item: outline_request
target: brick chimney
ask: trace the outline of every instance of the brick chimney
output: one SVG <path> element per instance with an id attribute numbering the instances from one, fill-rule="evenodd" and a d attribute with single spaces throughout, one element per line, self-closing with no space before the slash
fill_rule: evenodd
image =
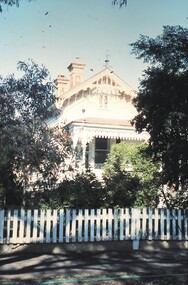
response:
<path id="1" fill-rule="evenodd" d="M 83 80 L 83 73 L 85 65 L 85 64 L 81 62 L 79 58 L 77 57 L 75 61 L 71 63 L 68 67 L 68 69 L 70 72 L 70 89 L 71 89 L 80 84 Z"/>
<path id="2" fill-rule="evenodd" d="M 61 95 L 63 95 L 67 90 L 67 85 L 69 81 L 69 80 L 66 76 L 62 75 L 58 75 L 55 81 L 57 86 L 57 95 L 56 95 L 58 99 Z"/>

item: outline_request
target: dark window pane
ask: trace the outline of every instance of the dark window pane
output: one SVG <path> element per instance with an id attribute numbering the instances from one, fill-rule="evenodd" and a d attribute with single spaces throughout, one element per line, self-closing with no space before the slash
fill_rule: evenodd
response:
<path id="1" fill-rule="evenodd" d="M 95 163 L 104 163 L 107 157 L 108 151 L 96 151 L 95 154 Z"/>
<path id="2" fill-rule="evenodd" d="M 107 139 L 105 138 L 96 138 L 95 141 L 95 149 L 100 149 L 107 150 L 108 149 L 107 144 Z"/>

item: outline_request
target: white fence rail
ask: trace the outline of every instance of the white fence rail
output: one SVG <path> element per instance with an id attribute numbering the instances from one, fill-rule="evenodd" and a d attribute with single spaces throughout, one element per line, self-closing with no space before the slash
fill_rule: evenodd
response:
<path id="1" fill-rule="evenodd" d="M 98 241 L 127 240 L 138 240 L 142 239 L 149 240 L 188 240 L 188 214 L 187 210 L 173 209 L 174 210 L 164 209 L 125 209 L 81 209 L 77 210 L 73 209 L 49 210 L 45 211 L 40 209 L 32 210 L 0 210 L 0 244 L 49 243 L 89 242 Z"/>

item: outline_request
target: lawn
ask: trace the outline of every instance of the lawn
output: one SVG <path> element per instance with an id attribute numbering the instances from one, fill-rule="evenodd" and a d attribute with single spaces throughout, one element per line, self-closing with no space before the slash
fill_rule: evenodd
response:
<path id="1" fill-rule="evenodd" d="M 114 275 L 104 275 L 90 276 L 86 275 L 78 276 L 77 275 L 68 277 L 58 276 L 51 278 L 46 279 L 40 278 L 42 279 L 24 280 L 7 280 L 9 279 L 0 280 L 0 285 L 58 285 L 65 284 L 74 285 L 78 284 L 91 285 L 129 285 L 188 285 L 188 275 L 182 274 L 160 275 L 151 275 L 143 276 L 131 275 L 127 275 L 124 273 Z"/>

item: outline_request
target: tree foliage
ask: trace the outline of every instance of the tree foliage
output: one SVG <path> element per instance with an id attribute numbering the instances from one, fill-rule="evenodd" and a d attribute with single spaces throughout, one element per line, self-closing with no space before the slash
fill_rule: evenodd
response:
<path id="1" fill-rule="evenodd" d="M 44 192 L 42 200 L 41 199 L 43 207 L 52 208 L 60 208 L 64 207 L 73 208 L 88 208 L 133 207 L 154 207 L 157 205 L 158 201 L 160 181 L 159 176 L 158 166 L 153 163 L 151 159 L 147 157 L 146 153 L 147 145 L 143 145 L 137 146 L 123 142 L 117 145 L 113 145 L 112 149 L 105 164 L 103 170 L 104 174 L 102 182 L 98 180 L 94 173 L 90 172 L 78 174 L 73 178 L 67 178 L 54 189 L 51 191 Z M 129 171 L 125 171 L 128 167 Z"/>
<path id="2" fill-rule="evenodd" d="M 4 5 L 8 7 L 9 6 L 14 6 L 19 7 L 20 1 L 22 0 L 0 0 L 0 12 L 4 11 L 3 10 L 2 5 Z M 33 0 L 27 0 L 29 2 Z"/>
<path id="3" fill-rule="evenodd" d="M 50 107 L 54 101 L 54 84 L 50 80 L 48 70 L 44 67 L 40 67 L 32 61 L 28 63 L 22 62 L 18 62 L 18 69 L 23 75 L 18 79 L 11 75 L 4 79 L 1 78 L 0 85 L 0 146 L 1 150 L 0 155 L 0 173 L 2 174 L 0 178 L 0 185 L 1 193 L 9 206 L 13 201 L 13 192 L 18 189 L 22 190 L 21 193 L 25 193 L 31 186 L 31 182 L 38 179 L 31 180 L 32 174 L 37 173 L 40 178 L 40 183 L 43 182 L 42 186 L 49 184 L 49 180 L 54 182 L 59 165 L 63 162 L 66 152 L 64 145 L 68 137 L 61 130 L 53 130 L 48 128 L 47 120 L 51 117 L 52 111 Z M 61 131 L 61 135 L 58 134 Z"/>
<path id="4" fill-rule="evenodd" d="M 147 145 L 145 144 L 138 145 L 132 144 L 125 142 L 119 144 L 113 145 L 109 155 L 103 167 L 104 177 L 106 184 L 107 192 L 109 192 L 114 205 L 118 205 L 122 207 L 144 207 L 157 206 L 159 192 L 160 180 L 159 168 L 157 163 L 154 163 L 147 153 Z"/>
<path id="5" fill-rule="evenodd" d="M 185 187 L 188 177 L 188 88 L 188 29 L 178 26 L 164 26 L 163 33 L 155 38 L 151 38 L 142 35 L 135 43 L 131 44 L 133 52 L 138 59 L 142 59 L 149 64 L 147 69 L 144 71 L 143 78 L 140 83 L 138 94 L 134 100 L 134 104 L 137 109 L 138 114 L 133 121 L 138 132 L 146 130 L 150 133 L 149 148 L 150 152 L 154 155 L 157 160 L 161 162 L 163 178 L 163 183 L 175 183 L 177 189 Z"/>
<path id="6" fill-rule="evenodd" d="M 2 6 L 2 4 L 8 6 L 14 6 L 19 7 L 19 5 L 21 1 L 22 0 L 0 0 L 0 12 L 2 12 L 3 11 Z M 127 0 L 112 0 L 112 4 L 115 5 L 119 6 L 120 8 L 127 5 Z M 27 0 L 29 2 L 33 0 Z"/>
<path id="7" fill-rule="evenodd" d="M 52 208 L 61 208 L 65 207 L 78 209 L 81 208 L 99 208 L 104 206 L 104 199 L 105 195 L 104 190 L 101 184 L 93 173 L 88 172 L 86 173 L 82 173 L 78 174 L 72 179 L 64 179 L 64 181 L 58 185 L 58 187 L 52 191 L 48 192 L 44 192 L 44 198 L 43 207 Z"/>
<path id="8" fill-rule="evenodd" d="M 127 5 L 127 0 L 113 0 L 112 3 L 114 5 L 118 5 L 120 8 Z"/>

